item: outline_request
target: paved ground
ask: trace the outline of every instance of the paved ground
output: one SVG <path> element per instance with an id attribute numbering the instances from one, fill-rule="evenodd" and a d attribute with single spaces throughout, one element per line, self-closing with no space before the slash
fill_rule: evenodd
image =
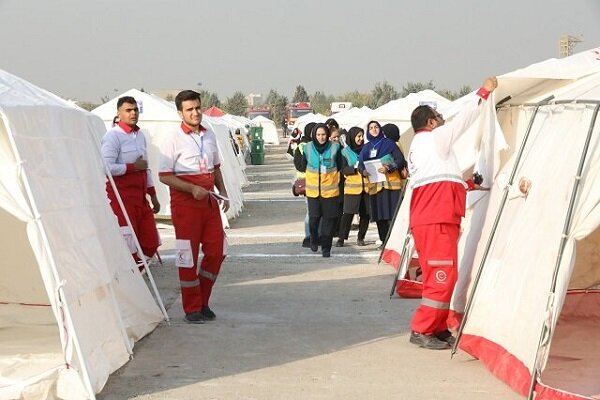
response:
<path id="1" fill-rule="evenodd" d="M 371 226 L 367 239 L 373 244 L 360 248 L 352 245 L 333 249 L 331 259 L 326 259 L 299 246 L 303 236 L 304 200 L 292 197 L 290 189 L 294 174 L 292 164 L 284 158 L 284 146 L 268 146 L 264 165 L 247 167 L 250 184 L 245 190 L 246 201 L 243 215 L 233 222 L 227 232 L 230 246 L 228 256 L 214 290 L 211 306 L 217 314 L 217 320 L 203 325 L 184 324 L 176 271 L 173 262 L 173 231 L 169 225 L 161 224 L 163 266 L 155 266 L 151 269 L 171 318 L 171 325 L 163 323 L 150 335 L 136 344 L 134 359 L 111 376 L 99 399 L 225 399 L 474 399 L 516 399 L 520 398 L 483 368 L 482 364 L 459 352 L 451 361 L 449 351 L 439 352 L 420 349 L 408 343 L 408 321 L 419 301 L 387 298 L 393 273 L 391 266 L 377 265 L 376 228 Z M 349 243 L 355 240 L 356 231 L 352 231 Z"/>

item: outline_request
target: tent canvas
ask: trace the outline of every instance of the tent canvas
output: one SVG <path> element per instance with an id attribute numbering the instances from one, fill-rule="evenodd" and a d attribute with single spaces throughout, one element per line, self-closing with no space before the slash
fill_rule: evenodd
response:
<path id="1" fill-rule="evenodd" d="M 259 115 L 251 120 L 252 124 L 263 127 L 263 139 L 265 144 L 270 144 L 279 145 L 279 137 L 275 123 L 271 120 L 263 116 Z"/>
<path id="2" fill-rule="evenodd" d="M 164 218 L 170 218 L 171 213 L 170 206 L 170 196 L 168 187 L 160 182 L 158 176 L 158 167 L 160 156 L 159 148 L 163 137 L 169 134 L 180 125 L 181 121 L 174 104 L 154 95 L 134 89 L 125 92 L 106 103 L 91 111 L 103 119 L 107 128 L 111 126 L 113 118 L 116 113 L 118 97 L 131 96 L 137 100 L 140 113 L 138 124 L 145 133 L 148 144 L 149 165 L 155 185 L 158 198 L 161 205 L 161 210 L 158 216 Z M 243 202 L 242 188 L 247 182 L 242 163 L 235 154 L 230 141 L 228 125 L 218 122 L 222 119 L 203 115 L 203 122 L 211 127 L 217 136 L 218 146 L 224 172 L 223 176 L 228 194 L 232 199 L 229 210 L 223 214 L 223 225 L 228 228 L 228 220 L 236 217 L 241 213 Z"/>
<path id="3" fill-rule="evenodd" d="M 0 248 L 3 259 L 0 268 L 0 339 L 3 345 L 0 351 L 0 398 L 91 398 L 102 389 L 109 375 L 129 360 L 133 343 L 153 330 L 163 318 L 124 242 L 104 191 L 105 171 L 96 136 L 105 129 L 101 120 L 52 94 L 0 69 L 0 228 L 4 233 Z"/>

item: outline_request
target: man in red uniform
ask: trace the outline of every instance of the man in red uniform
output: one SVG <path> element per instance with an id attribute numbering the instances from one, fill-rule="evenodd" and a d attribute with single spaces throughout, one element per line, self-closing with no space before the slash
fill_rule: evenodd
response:
<path id="1" fill-rule="evenodd" d="M 147 147 L 144 134 L 137 125 L 139 114 L 137 103 L 133 97 L 126 96 L 118 99 L 117 104 L 117 122 L 103 136 L 101 146 L 101 153 L 110 171 L 131 223 L 134 232 L 146 257 L 151 258 L 156 252 L 160 242 L 153 214 L 159 212 L 160 207 L 148 165 Z M 132 233 L 126 221 L 110 182 L 107 182 L 106 188 L 112 210 L 117 217 L 119 225 L 130 250 L 138 263 L 141 259 L 132 237 Z M 149 206 L 146 195 L 150 196 L 153 208 Z"/>
<path id="2" fill-rule="evenodd" d="M 189 90 L 185 90 L 176 95 L 175 102 L 179 115 L 184 122 L 162 142 L 159 175 L 159 180 L 170 187 L 172 221 L 175 228 L 176 240 L 176 266 L 178 267 L 185 320 L 190 323 L 200 324 L 217 318 L 209 306 L 209 300 L 222 263 L 225 257 L 225 236 L 222 225 L 219 205 L 214 192 L 214 186 L 218 189 L 220 195 L 226 198 L 227 194 L 220 168 L 220 161 L 215 133 L 201 125 L 202 119 L 201 101 L 199 93 Z M 198 269 L 197 262 L 201 244 L 203 255 L 202 262 Z M 230 207 L 226 200 L 224 206 L 225 212 Z"/>
<path id="3" fill-rule="evenodd" d="M 415 135 L 409 151 L 409 170 L 411 178 L 412 194 L 410 209 L 410 226 L 423 274 L 423 286 L 422 301 L 412 318 L 410 342 L 428 349 L 448 349 L 454 343 L 455 339 L 447 328 L 447 320 L 450 302 L 457 279 L 458 245 L 461 219 L 465 213 L 466 191 L 467 187 L 452 147 L 455 141 L 468 129 L 481 113 L 483 103 L 497 86 L 496 77 L 489 77 L 484 83 L 472 100 L 450 123 L 445 124 L 442 116 L 430 106 L 419 106 L 412 112 L 411 121 Z"/>

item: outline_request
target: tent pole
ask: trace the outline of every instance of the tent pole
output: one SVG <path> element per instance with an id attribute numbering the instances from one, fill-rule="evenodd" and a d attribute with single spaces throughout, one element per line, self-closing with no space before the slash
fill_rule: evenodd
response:
<path id="1" fill-rule="evenodd" d="M 552 100 L 555 96 L 550 96 L 536 105 L 532 116 L 530 120 L 524 137 L 519 148 L 513 168 L 507 184 L 504 188 L 504 192 L 489 236 L 487 241 L 481 261 L 470 292 L 467 301 L 464 314 L 456 336 L 456 340 L 451 352 L 451 357 L 455 354 L 462 335 L 463 330 L 469 315 L 476 292 L 477 287 L 485 264 L 491 248 L 493 240 L 507 201 L 510 188 L 513 184 L 521 158 L 523 154 L 536 117 L 540 107 Z"/>
<path id="2" fill-rule="evenodd" d="M 552 312 L 555 305 L 554 303 L 558 274 L 570 232 L 572 222 L 575 203 L 579 190 L 581 182 L 583 170 L 587 156 L 597 117 L 600 107 L 600 105 L 596 105 L 594 109 L 579 163 L 566 214 L 557 257 L 552 277 L 546 309 L 546 315 L 554 316 Z M 527 400 L 533 399 L 533 394 L 537 380 L 540 374 L 540 350 L 549 343 L 553 331 L 552 320 L 543 320 L 538 344 L 534 361 L 531 371 L 531 378 Z M 546 325 L 546 321 L 550 322 L 550 326 Z"/>
<path id="3" fill-rule="evenodd" d="M 91 135 L 95 145 L 96 150 L 102 160 L 106 176 L 110 183 L 124 217 L 128 226 L 132 231 L 132 235 L 138 253 L 148 276 L 152 289 L 156 297 L 156 301 L 167 323 L 171 323 L 165 308 L 161 297 L 159 293 L 151 272 L 144 255 L 140 244 L 134 231 L 130 220 L 119 192 L 117 188 L 111 173 L 103 158 L 97 142 L 96 138 Z M 128 343 L 128 336 L 125 337 Z"/>
<path id="4" fill-rule="evenodd" d="M 104 162 L 105 172 L 108 179 L 114 192 L 120 208 L 125 218 L 127 225 L 131 228 L 134 241 L 136 248 L 141 260 L 150 282 L 152 289 L 155 294 L 157 303 L 167 323 L 171 322 L 167 313 L 149 267 L 148 265 L 140 244 L 135 233 L 121 197 L 108 167 Z"/>
<path id="5" fill-rule="evenodd" d="M 35 223 L 41 236 L 44 248 L 48 255 L 48 259 L 57 288 L 58 296 L 63 302 L 66 322 L 67 326 L 64 328 L 71 333 L 74 346 L 78 355 L 82 372 L 84 384 L 91 400 L 96 400 L 95 391 L 92 385 L 89 374 L 87 365 L 77 333 L 73 327 L 73 321 L 66 295 L 63 286 L 60 282 L 56 265 L 52 250 L 50 246 L 40 214 L 28 181 L 27 174 L 24 169 L 20 169 L 20 173 L 24 188 L 26 191 Z M 16 162 L 21 166 L 23 162 L 14 139 L 10 126 L 2 115 L 5 122 L 6 131 L 14 153 Z M 59 315 L 58 310 L 58 306 L 56 303 L 55 316 Z"/>

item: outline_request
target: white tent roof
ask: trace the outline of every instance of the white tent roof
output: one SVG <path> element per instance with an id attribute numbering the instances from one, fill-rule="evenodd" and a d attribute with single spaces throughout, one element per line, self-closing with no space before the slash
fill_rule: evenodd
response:
<path id="1" fill-rule="evenodd" d="M 105 129 L 101 120 L 52 94 L 6 72 L 0 70 L 0 226 L 4 233 L 0 248 L 4 260 L 0 265 L 0 339 L 4 345 L 0 360 L 0 398 L 20 398 L 26 392 L 31 399 L 61 396 L 68 398 L 91 398 L 100 391 L 111 373 L 128 361 L 133 343 L 151 331 L 162 320 L 162 316 L 129 253 L 106 197 L 104 167 L 96 137 Z"/>
<path id="2" fill-rule="evenodd" d="M 309 123 L 313 122 L 318 123 L 325 122 L 328 118 L 328 117 L 322 114 L 318 113 L 317 114 L 313 113 L 308 113 L 297 118 L 297 119 L 294 124 L 294 128 L 298 128 L 303 131 L 305 126 Z"/>
<path id="3" fill-rule="evenodd" d="M 360 127 L 364 127 L 370 120 L 371 115 L 373 110 L 366 106 L 361 107 L 353 107 L 347 110 L 337 113 L 331 116 L 338 122 L 340 127 L 347 130 L 355 126 Z"/>
<path id="4" fill-rule="evenodd" d="M 111 126 L 113 118 L 116 113 L 118 97 L 131 96 L 135 98 L 140 109 L 140 115 L 138 124 L 145 133 L 149 144 L 148 149 L 149 167 L 152 171 L 158 198 L 161 205 L 160 217 L 170 217 L 170 197 L 168 187 L 160 182 L 158 177 L 159 147 L 163 137 L 169 134 L 181 124 L 181 120 L 173 103 L 167 101 L 157 96 L 134 89 L 125 92 L 106 103 L 91 111 L 103 119 L 107 128 Z M 244 172 L 245 164 L 243 157 L 236 157 L 230 141 L 229 126 L 233 131 L 237 125 L 224 119 L 209 117 L 203 114 L 203 123 L 210 125 L 217 137 L 220 156 L 224 173 L 224 179 L 228 194 L 231 198 L 230 208 L 224 215 L 223 222 L 225 227 L 229 227 L 228 220 L 234 218 L 240 214 L 243 206 L 243 198 L 242 187 L 248 183 Z"/>
<path id="5" fill-rule="evenodd" d="M 260 115 L 251 120 L 252 124 L 260 126 L 263 128 L 263 139 L 265 144 L 270 144 L 279 145 L 279 137 L 275 123 L 272 120 Z"/>

